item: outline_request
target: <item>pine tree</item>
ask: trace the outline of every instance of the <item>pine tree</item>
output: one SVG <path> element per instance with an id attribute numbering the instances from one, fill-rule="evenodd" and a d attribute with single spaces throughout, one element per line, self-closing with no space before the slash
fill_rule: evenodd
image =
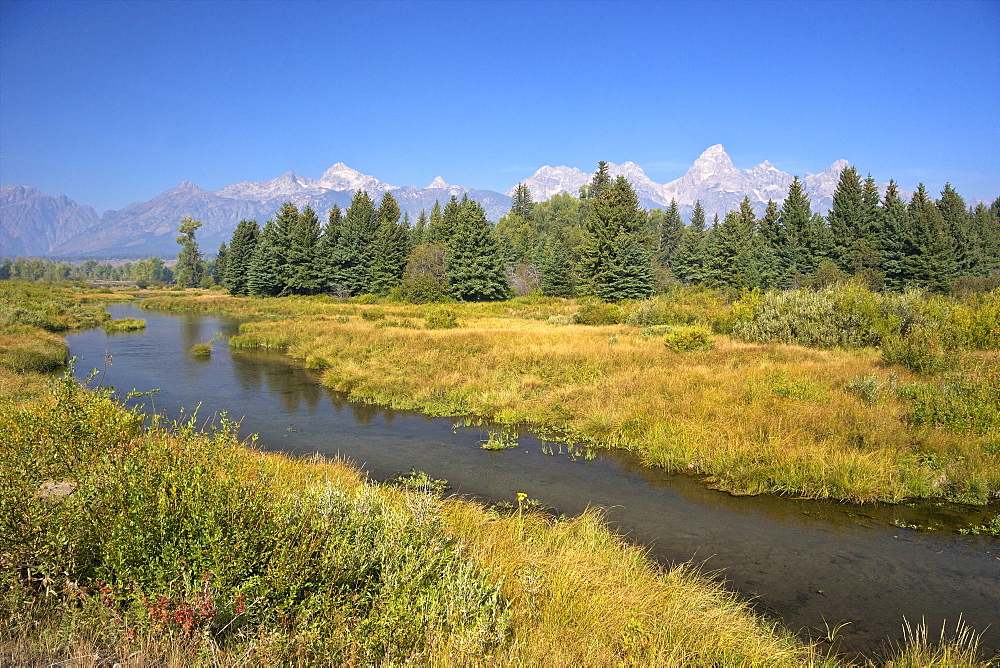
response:
<path id="1" fill-rule="evenodd" d="M 493 231 L 482 207 L 475 201 L 464 197 L 458 208 L 458 223 L 451 234 L 448 244 L 446 275 L 451 296 L 462 301 L 494 301 L 506 299 L 510 290 L 505 273 L 505 269 Z"/>
<path id="2" fill-rule="evenodd" d="M 322 288 L 322 281 L 317 268 L 317 258 L 321 229 L 318 216 L 310 206 L 306 206 L 296 217 L 292 223 L 286 247 L 285 280 L 282 294 L 314 294 Z"/>
<path id="3" fill-rule="evenodd" d="M 254 251 L 260 234 L 260 230 L 256 221 L 243 219 L 239 222 L 231 238 L 224 276 L 224 285 L 231 295 L 248 295 L 247 279 Z"/>
<path id="4" fill-rule="evenodd" d="M 620 175 L 608 188 L 591 189 L 591 194 L 596 191 L 600 194 L 592 200 L 586 223 L 586 237 L 581 251 L 580 272 L 586 290 L 605 301 L 616 302 L 625 299 L 640 299 L 649 297 L 653 293 L 654 283 L 649 254 L 643 242 L 645 217 L 639 208 L 637 197 L 628 181 Z"/>
<path id="5" fill-rule="evenodd" d="M 564 244 L 553 236 L 547 236 L 542 244 L 539 252 L 536 257 L 536 261 L 541 269 L 541 289 L 544 296 L 565 297 L 571 297 L 573 293 L 572 262 L 569 254 Z"/>
<path id="6" fill-rule="evenodd" d="M 862 184 L 858 173 L 854 166 L 848 166 L 841 171 L 838 184 L 834 192 L 832 205 L 827 217 L 828 224 L 832 232 L 833 240 L 831 258 L 840 270 L 851 273 L 856 269 L 853 254 L 861 233 L 864 211 Z"/>
<path id="7" fill-rule="evenodd" d="M 737 288 L 748 287 L 760 287 L 761 281 L 758 264 L 760 255 L 760 238 L 756 234 L 757 222 L 749 198 L 745 197 L 741 204 L 739 212 L 728 212 L 721 226 L 715 230 L 709 251 L 706 275 L 709 280 L 720 285 Z"/>
<path id="8" fill-rule="evenodd" d="M 673 270 L 674 276 L 685 284 L 702 283 L 705 278 L 705 265 L 707 261 L 706 228 L 705 213 L 699 199 L 695 204 L 690 221 L 690 225 L 685 228 L 681 243 L 675 256 Z"/>
<path id="9" fill-rule="evenodd" d="M 785 272 L 781 260 L 780 250 L 785 244 L 783 237 L 784 232 L 780 224 L 780 212 L 774 200 L 769 200 L 763 217 L 758 221 L 759 247 L 759 264 L 758 269 L 760 277 L 761 287 L 768 288 L 778 287 Z"/>
<path id="10" fill-rule="evenodd" d="M 904 203 L 898 195 L 898 190 L 894 181 L 890 180 L 885 192 L 881 213 L 882 233 L 880 239 L 881 267 L 885 277 L 885 288 L 892 290 L 902 290 L 907 283 L 908 275 L 906 245 L 905 239 L 910 233 L 910 219 Z"/>
<path id="11" fill-rule="evenodd" d="M 453 194 L 442 210 L 437 202 L 432 210 L 427 238 L 433 243 L 447 245 L 451 239 L 461 222 L 461 206 L 468 201 L 467 195 L 463 195 L 461 203 Z"/>
<path id="12" fill-rule="evenodd" d="M 351 204 L 347 210 L 343 222 L 338 252 L 341 277 L 351 295 L 370 293 L 371 289 L 374 254 L 373 242 L 378 232 L 380 224 L 374 204 L 366 191 L 358 190 L 355 194 Z"/>
<path id="13" fill-rule="evenodd" d="M 323 226 L 316 244 L 316 251 L 314 257 L 314 273 L 317 283 L 317 292 L 325 294 L 339 294 L 346 291 L 341 289 L 343 282 L 340 263 L 340 243 L 342 234 L 343 218 L 343 213 L 337 204 L 334 204 L 327 217 L 327 223 Z"/>
<path id="14" fill-rule="evenodd" d="M 426 242 L 428 219 L 425 209 L 421 209 L 417 222 L 412 231 L 410 244 L 413 249 Z"/>
<path id="15" fill-rule="evenodd" d="M 936 292 L 945 293 L 949 291 L 956 274 L 955 255 L 952 241 L 944 219 L 934 202 L 928 197 L 923 183 L 920 183 L 907 208 L 910 221 L 909 234 L 904 237 L 906 253 L 906 266 L 910 281 L 914 284 Z"/>
<path id="16" fill-rule="evenodd" d="M 994 210 L 979 202 L 971 216 L 970 227 L 975 238 L 975 250 L 970 268 L 971 275 L 985 277 L 1000 271 L 1000 220 Z"/>
<path id="17" fill-rule="evenodd" d="M 581 189 L 580 198 L 584 200 L 598 200 L 612 186 L 612 181 L 608 169 L 608 163 L 605 161 L 599 161 L 597 170 L 592 178 L 591 183 Z"/>
<path id="18" fill-rule="evenodd" d="M 514 190 L 510 212 L 518 216 L 525 221 L 532 222 L 534 205 L 529 188 L 523 183 L 519 183 Z"/>
<path id="19" fill-rule="evenodd" d="M 676 200 L 672 199 L 670 204 L 666 210 L 653 210 L 648 213 L 649 220 L 655 240 L 655 250 L 654 261 L 661 267 L 672 268 L 674 259 L 683 238 L 684 224 L 681 218 Z"/>
<path id="20" fill-rule="evenodd" d="M 277 296 L 284 287 L 279 271 L 280 260 L 277 242 L 279 235 L 277 225 L 269 219 L 265 224 L 255 245 L 247 277 L 247 290 L 249 295 L 257 297 Z"/>
<path id="21" fill-rule="evenodd" d="M 183 287 L 196 287 L 200 284 L 204 269 L 202 255 L 195 240 L 196 230 L 202 226 L 202 222 L 186 217 L 181 220 L 178 231 L 181 235 L 176 238 L 176 242 L 182 246 L 178 256 L 176 269 L 177 284 Z"/>
<path id="22" fill-rule="evenodd" d="M 373 245 L 370 292 L 380 295 L 386 294 L 401 281 L 403 272 L 407 261 L 409 243 L 407 229 L 399 224 L 400 208 L 391 193 L 385 192 L 377 211 L 379 227 Z"/>
<path id="23" fill-rule="evenodd" d="M 817 262 L 810 249 L 810 234 L 812 230 L 810 224 L 812 214 L 809 200 L 803 189 L 801 181 L 795 176 L 781 208 L 780 225 L 783 232 L 782 237 L 784 244 L 779 253 L 785 274 L 782 278 L 783 287 L 797 284 L 801 277 L 811 274 L 815 270 Z"/>
<path id="24" fill-rule="evenodd" d="M 217 284 L 225 288 L 225 272 L 228 260 L 228 248 L 225 242 L 220 244 L 213 267 L 213 276 Z"/>
<path id="25" fill-rule="evenodd" d="M 970 275 L 975 253 L 975 247 L 976 243 L 971 224 L 971 217 L 964 200 L 952 187 L 950 183 L 946 183 L 936 206 L 944 220 L 946 229 L 953 245 L 955 269 L 957 275 Z"/>

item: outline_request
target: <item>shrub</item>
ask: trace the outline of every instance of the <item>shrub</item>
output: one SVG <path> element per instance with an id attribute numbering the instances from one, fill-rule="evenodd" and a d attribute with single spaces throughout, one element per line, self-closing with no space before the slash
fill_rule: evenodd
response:
<path id="1" fill-rule="evenodd" d="M 383 310 L 377 309 L 363 309 L 361 312 L 361 316 L 364 320 L 373 321 L 383 320 L 386 316 Z"/>
<path id="2" fill-rule="evenodd" d="M 683 326 L 673 328 L 664 336 L 664 345 L 673 352 L 690 352 L 711 350 L 713 346 L 711 333 L 707 328 L 700 326 Z"/>
<path id="3" fill-rule="evenodd" d="M 447 309 L 443 309 L 430 313 L 425 316 L 425 327 L 428 329 L 446 329 L 459 327 L 459 323 L 456 314 L 452 311 Z"/>
<path id="4" fill-rule="evenodd" d="M 580 299 L 578 312 L 574 315 L 574 321 L 578 324 L 597 326 L 619 324 L 623 322 L 621 310 L 618 305 L 606 303 L 594 298 Z"/>
<path id="5" fill-rule="evenodd" d="M 908 417 L 911 423 L 918 425 L 925 424 L 935 426 L 954 433 L 976 433 L 985 434 L 1000 431 L 1000 374 L 994 373 L 982 378 L 976 378 L 963 374 L 950 375 L 932 383 L 918 383 L 899 389 L 900 395 L 908 399 L 912 406 Z"/>

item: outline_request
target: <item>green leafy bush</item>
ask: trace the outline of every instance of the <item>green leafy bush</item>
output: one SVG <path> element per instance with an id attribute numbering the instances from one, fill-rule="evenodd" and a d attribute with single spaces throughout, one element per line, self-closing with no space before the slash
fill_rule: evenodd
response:
<path id="1" fill-rule="evenodd" d="M 909 415 L 910 423 L 931 425 L 956 433 L 973 433 L 986 434 L 1000 431 L 1000 374 L 994 373 L 978 378 L 963 374 L 948 375 L 932 383 L 918 383 L 901 388 L 900 395 L 908 399 L 912 406 Z"/>
<path id="2" fill-rule="evenodd" d="M 442 309 L 425 315 L 425 327 L 428 329 L 446 329 L 459 327 L 459 323 L 457 319 L 457 315 L 453 311 L 446 309 Z"/>
<path id="3" fill-rule="evenodd" d="M 713 346 L 711 331 L 702 326 L 680 326 L 672 328 L 664 335 L 664 345 L 673 352 L 690 352 L 711 350 Z"/>
<path id="4" fill-rule="evenodd" d="M 579 301 L 579 309 L 574 318 L 575 323 L 579 324 L 597 326 L 619 324 L 623 322 L 622 312 L 618 305 L 607 303 L 595 298 L 586 298 Z"/>

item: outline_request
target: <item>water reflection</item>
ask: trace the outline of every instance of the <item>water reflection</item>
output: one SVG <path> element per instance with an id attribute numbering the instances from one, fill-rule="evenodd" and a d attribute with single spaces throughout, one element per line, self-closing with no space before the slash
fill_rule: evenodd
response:
<path id="1" fill-rule="evenodd" d="M 202 401 L 201 416 L 223 411 L 242 421 L 243 434 L 258 433 L 262 447 L 289 452 L 345 456 L 381 480 L 416 467 L 434 478 L 447 479 L 456 493 L 472 494 L 487 501 L 512 500 L 520 491 L 571 516 L 595 505 L 606 508 L 608 522 L 663 562 L 706 561 L 709 569 L 721 569 L 730 586 L 751 597 L 794 630 L 824 629 L 824 623 L 852 622 L 840 632 L 845 648 L 873 652 L 888 638 L 898 638 L 901 619 L 925 619 L 937 629 L 945 618 L 952 625 L 960 612 L 977 630 L 985 630 L 984 644 L 991 652 L 1000 648 L 1000 584 L 996 542 L 943 531 L 915 532 L 891 524 L 954 526 L 956 522 L 982 523 L 998 511 L 926 503 L 913 506 L 858 506 L 775 497 L 736 497 L 710 489 L 698 480 L 645 467 L 627 451 L 600 452 L 594 460 L 557 454 L 560 448 L 523 434 L 516 449 L 488 453 L 478 447 L 489 427 L 455 428 L 450 420 L 349 402 L 318 384 L 318 375 L 291 362 L 278 351 L 231 351 L 219 340 L 209 361 L 197 364 L 189 353 L 191 345 L 235 333 L 239 323 L 222 318 L 162 315 L 122 305 L 111 307 L 114 317 L 145 317 L 147 332 L 111 339 L 99 329 L 67 337 L 74 355 L 80 356 L 79 372 L 102 364 L 105 348 L 116 356 L 105 381 L 125 391 L 158 389 L 155 408 L 171 416 Z"/>

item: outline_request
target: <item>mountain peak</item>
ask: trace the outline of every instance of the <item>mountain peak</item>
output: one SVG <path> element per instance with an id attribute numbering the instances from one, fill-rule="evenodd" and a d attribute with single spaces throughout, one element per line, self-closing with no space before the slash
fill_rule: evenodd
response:
<path id="1" fill-rule="evenodd" d="M 338 162 L 325 171 L 316 184 L 331 190 L 356 190 L 361 189 L 366 190 L 373 196 L 396 188 L 383 183 L 373 176 L 367 175 L 346 165 L 342 162 Z"/>
<path id="2" fill-rule="evenodd" d="M 441 176 L 436 176 L 430 183 L 427 187 L 427 189 L 447 189 L 455 187 L 445 182 Z"/>

